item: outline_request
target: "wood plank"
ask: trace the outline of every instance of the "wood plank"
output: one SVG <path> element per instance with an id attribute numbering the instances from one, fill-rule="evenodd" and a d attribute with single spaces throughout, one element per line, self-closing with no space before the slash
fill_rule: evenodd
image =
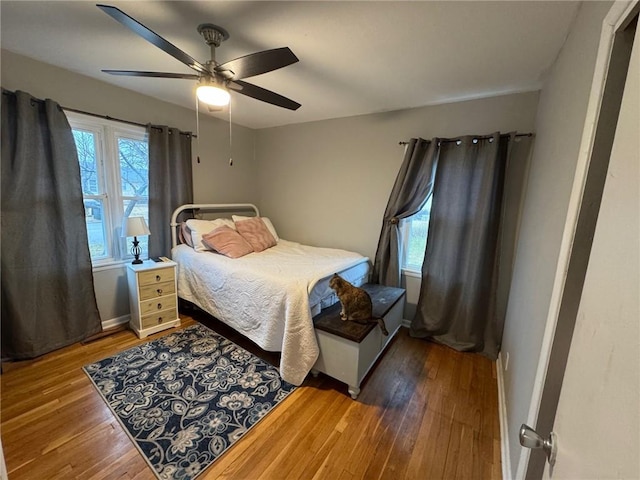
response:
<path id="1" fill-rule="evenodd" d="M 346 479 L 501 478 L 500 445 L 495 364 L 480 355 L 456 352 L 444 346 L 409 337 L 407 329 L 402 327 L 385 354 L 363 383 L 360 397 L 355 402 L 348 396 L 345 385 L 326 376 L 311 377 L 232 447 L 202 475 L 201 479 L 342 478 Z M 42 478 L 71 478 L 99 480 L 131 479 L 150 480 L 156 477 L 82 370 L 82 366 L 174 331 L 161 332 L 141 341 L 128 329 L 84 344 L 76 344 L 33 360 L 4 363 L 1 377 L 0 417 L 5 458 L 11 480 Z M 196 312 L 190 317 L 183 315 L 181 328 L 201 321 L 271 363 L 278 363 L 279 355 L 263 352 L 252 343 L 234 334 L 209 317 Z"/>

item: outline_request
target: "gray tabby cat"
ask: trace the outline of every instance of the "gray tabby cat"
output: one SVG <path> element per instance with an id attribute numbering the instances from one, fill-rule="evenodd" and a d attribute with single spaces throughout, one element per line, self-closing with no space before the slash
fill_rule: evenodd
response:
<path id="1" fill-rule="evenodd" d="M 354 321 L 358 323 L 362 323 L 377 322 L 383 334 L 388 336 L 388 333 L 383 318 L 373 318 L 372 303 L 370 296 L 364 289 L 356 287 L 335 273 L 330 280 L 329 285 L 336 293 L 342 306 L 340 316 L 343 321 Z"/>

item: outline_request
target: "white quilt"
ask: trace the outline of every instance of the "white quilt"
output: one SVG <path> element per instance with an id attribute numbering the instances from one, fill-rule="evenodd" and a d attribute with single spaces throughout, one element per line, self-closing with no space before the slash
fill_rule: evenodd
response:
<path id="1" fill-rule="evenodd" d="M 255 342 L 264 350 L 281 352 L 280 372 L 283 379 L 295 385 L 300 385 L 316 361 L 319 351 L 314 330 L 309 300 L 309 294 L 317 282 L 323 278 L 342 271 L 355 265 L 368 262 L 368 258 L 356 253 L 338 249 L 312 247 L 280 239 L 277 245 L 262 252 L 254 253 L 235 259 L 209 252 L 196 252 L 189 246 L 179 245 L 172 250 L 172 259 L 178 263 L 178 295 L 200 307 Z"/>

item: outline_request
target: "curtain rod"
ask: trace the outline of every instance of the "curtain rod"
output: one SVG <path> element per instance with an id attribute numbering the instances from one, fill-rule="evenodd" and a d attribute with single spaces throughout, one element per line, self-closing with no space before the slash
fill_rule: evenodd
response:
<path id="1" fill-rule="evenodd" d="M 149 125 L 136 122 L 109 116 L 80 110 L 66 107 L 60 107 L 64 110 L 67 110 L 73 112 L 87 115 L 105 119 L 115 121 L 146 128 Z M 180 132 L 181 135 L 187 135 L 192 137 L 197 138 L 197 135 L 190 132 Z M 156 129 L 160 130 L 162 128 L 151 125 L 149 126 Z"/>
<path id="2" fill-rule="evenodd" d="M 135 122 L 105 115 L 97 114 L 77 109 L 60 106 L 61 109 L 66 110 L 73 112 L 87 115 L 128 124 L 142 127 L 146 128 L 148 125 Z M 2 93 L 5 95 L 13 95 L 16 93 L 2 88 Z M 180 132 L 181 135 L 189 135 L 193 137 L 193 138 L 197 138 L 197 135 L 190 132 Z M 38 99 L 34 97 L 31 97 L 31 101 L 43 102 L 45 100 Z M 151 128 L 162 129 L 159 127 L 151 126 Z"/>
<path id="3" fill-rule="evenodd" d="M 516 134 L 515 137 L 530 137 L 534 135 L 533 133 L 519 133 L 521 134 Z M 479 136 L 473 137 L 476 139 L 488 139 L 493 137 L 489 135 L 485 135 L 487 136 Z M 440 141 L 446 143 L 456 142 L 460 139 L 448 139 Z M 400 145 L 406 145 L 410 143 L 407 141 L 401 141 L 397 143 Z"/>

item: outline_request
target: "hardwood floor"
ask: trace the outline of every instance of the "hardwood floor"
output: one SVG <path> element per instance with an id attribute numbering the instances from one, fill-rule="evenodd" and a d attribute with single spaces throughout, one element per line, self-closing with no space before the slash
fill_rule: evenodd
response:
<path id="1" fill-rule="evenodd" d="M 501 478 L 497 391 L 495 365 L 481 355 L 460 353 L 445 347 L 409 337 L 407 330 L 403 328 L 362 386 L 362 392 L 355 402 L 347 395 L 347 386 L 325 376 L 311 377 L 208 469 L 200 479 L 480 479 Z M 75 344 L 35 360 L 3 364 L 1 379 L 1 437 L 10 480 L 71 479 L 155 479 L 153 473 L 82 370 L 82 366 L 144 342 L 128 329 L 86 344 Z M 278 360 L 201 314 L 193 314 L 194 318 L 218 329 L 221 333 L 273 363 Z M 194 323 L 193 317 L 182 316 L 182 327 Z M 171 330 L 147 338 L 157 338 Z"/>

